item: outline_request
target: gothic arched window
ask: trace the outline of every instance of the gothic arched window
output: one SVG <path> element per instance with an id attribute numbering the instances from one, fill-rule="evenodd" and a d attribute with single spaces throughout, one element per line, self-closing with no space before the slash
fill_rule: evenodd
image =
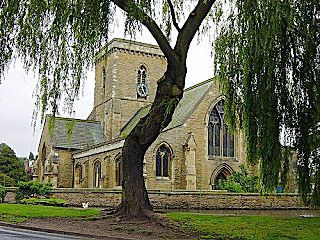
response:
<path id="1" fill-rule="evenodd" d="M 137 75 L 137 84 L 141 84 L 141 83 L 145 84 L 146 82 L 147 70 L 145 66 L 141 65 L 138 70 Z"/>
<path id="2" fill-rule="evenodd" d="M 208 130 L 208 156 L 212 156 L 234 157 L 234 135 L 230 133 L 227 126 L 224 121 L 224 100 L 220 100 L 214 107 L 211 112 L 209 117 Z"/>
<path id="3" fill-rule="evenodd" d="M 101 186 L 100 182 L 101 180 L 101 163 L 100 161 L 96 161 L 94 164 L 94 187 L 96 188 L 100 188 Z"/>
<path id="4" fill-rule="evenodd" d="M 122 172 L 122 158 L 120 155 L 118 158 L 117 156 L 116 163 L 116 186 L 122 186 L 123 175 Z"/>
<path id="5" fill-rule="evenodd" d="M 156 177 L 169 177 L 171 160 L 172 158 L 172 154 L 170 149 L 167 145 L 163 144 L 158 148 L 156 155 Z"/>

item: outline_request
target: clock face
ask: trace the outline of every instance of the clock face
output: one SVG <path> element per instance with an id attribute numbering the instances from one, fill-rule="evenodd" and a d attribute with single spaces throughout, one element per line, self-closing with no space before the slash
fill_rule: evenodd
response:
<path id="1" fill-rule="evenodd" d="M 141 97 L 147 97 L 148 95 L 148 90 L 149 92 L 147 85 L 144 83 L 138 83 L 136 88 L 138 96 Z"/>

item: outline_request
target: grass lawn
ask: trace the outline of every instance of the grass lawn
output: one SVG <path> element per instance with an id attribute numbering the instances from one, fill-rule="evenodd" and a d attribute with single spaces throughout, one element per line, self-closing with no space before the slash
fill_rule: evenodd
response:
<path id="1" fill-rule="evenodd" d="M 13 222 L 17 223 L 22 222 L 30 218 L 42 218 L 61 217 L 77 219 L 86 218 L 94 218 L 100 216 L 100 210 L 96 209 L 87 209 L 85 210 L 73 208 L 68 208 L 56 207 L 36 205 L 11 204 L 10 204 L 0 204 L 0 221 Z"/>
<path id="2" fill-rule="evenodd" d="M 172 219 L 184 223 L 186 227 L 197 231 L 201 234 L 203 239 L 249 239 L 256 240 L 261 239 L 266 240 L 295 239 L 312 240 L 316 240 L 320 239 L 320 217 L 312 218 L 290 217 L 290 218 L 274 216 L 221 216 L 205 214 L 185 213 L 169 213 L 168 216 Z"/>

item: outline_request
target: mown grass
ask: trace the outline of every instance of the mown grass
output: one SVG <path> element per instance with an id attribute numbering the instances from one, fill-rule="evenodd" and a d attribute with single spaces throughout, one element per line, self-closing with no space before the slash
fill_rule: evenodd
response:
<path id="1" fill-rule="evenodd" d="M 85 209 L 87 210 L 72 208 L 55 207 L 49 206 L 34 205 L 12 204 L 0 204 L 0 221 L 20 223 L 30 218 L 52 218 L 57 217 L 77 219 L 90 218 L 95 218 L 100 216 L 100 210 L 96 209 Z"/>
<path id="2" fill-rule="evenodd" d="M 203 214 L 187 213 L 169 213 L 168 216 L 172 219 L 183 223 L 188 228 L 198 231 L 203 239 L 238 239 L 257 240 L 261 239 L 266 240 L 304 239 L 305 240 L 316 240 L 320 239 L 320 217 L 311 218 L 291 217 L 290 218 L 274 216 L 220 216 Z"/>

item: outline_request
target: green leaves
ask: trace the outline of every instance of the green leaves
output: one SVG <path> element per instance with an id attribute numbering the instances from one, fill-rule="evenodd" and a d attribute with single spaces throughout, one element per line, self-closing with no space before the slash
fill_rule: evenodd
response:
<path id="1" fill-rule="evenodd" d="M 1 142 L 0 147 L 0 185 L 7 186 L 13 186 L 19 182 L 17 181 L 24 181 L 28 180 L 28 177 L 24 169 L 24 164 L 22 160 L 16 156 L 13 150 L 7 145 Z"/>
<path id="2" fill-rule="evenodd" d="M 6 195 L 7 192 L 5 187 L 1 185 L 0 186 L 0 199 L 2 203 L 4 202 Z"/>
<path id="3" fill-rule="evenodd" d="M 37 106 L 34 116 L 35 118 L 38 110 L 41 106 L 41 114 L 43 119 L 43 113 L 49 109 L 55 114 L 58 112 L 58 104 L 61 100 L 65 101 L 68 110 L 71 111 L 73 102 L 79 93 L 80 84 L 85 78 L 85 71 L 91 66 L 95 53 L 107 40 L 110 22 L 112 21 L 112 11 L 115 11 L 110 5 L 110 1 L 74 1 L 64 0 L 60 1 L 54 0 L 50 1 L 40 0 L 21 0 L 19 1 L 4 1 L 0 9 L 0 76 L 3 76 L 4 71 L 9 65 L 12 60 L 17 57 L 23 59 L 25 68 L 28 70 L 32 68 L 38 73 L 39 79 L 38 87 L 35 94 L 38 99 L 36 102 Z"/>
<path id="4" fill-rule="evenodd" d="M 320 2 L 315 0 L 291 1 L 269 0 L 239 0 L 234 3 L 230 2 L 230 12 L 229 16 L 220 29 L 221 33 L 215 42 L 215 68 L 223 87 L 223 91 L 227 96 L 227 100 L 232 108 L 227 108 L 232 119 L 238 119 L 244 128 L 245 134 L 248 160 L 252 163 L 260 162 L 262 182 L 266 191 L 273 190 L 277 185 L 279 171 L 283 161 L 282 144 L 292 146 L 298 151 L 298 159 L 300 190 L 307 200 L 308 194 L 312 192 L 311 184 L 316 184 L 320 168 L 318 163 L 320 146 L 319 136 L 320 108 L 320 62 L 319 58 L 320 50 L 320 24 L 317 15 L 320 8 Z M 231 112 L 235 108 L 235 113 Z"/>
<path id="5" fill-rule="evenodd" d="M 52 185 L 47 183 L 41 183 L 37 181 L 30 181 L 28 182 L 19 182 L 18 184 L 18 188 L 16 191 L 16 198 L 19 200 L 21 200 L 25 198 L 36 197 L 47 197 L 51 194 L 52 190 Z"/>
<path id="6" fill-rule="evenodd" d="M 226 190 L 229 192 L 252 192 L 252 193 L 261 191 L 260 190 L 259 183 L 259 177 L 254 175 L 253 176 L 248 174 L 248 171 L 243 164 L 240 167 L 240 172 L 233 172 L 231 176 L 230 176 L 225 180 L 219 180 L 218 184 L 217 189 L 222 190 Z"/>

